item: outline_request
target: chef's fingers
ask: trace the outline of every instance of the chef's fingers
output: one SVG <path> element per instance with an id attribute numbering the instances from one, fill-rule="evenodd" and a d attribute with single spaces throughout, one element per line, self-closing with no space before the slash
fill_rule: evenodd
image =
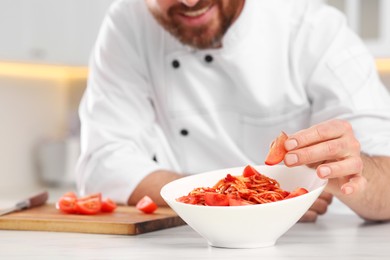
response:
<path id="1" fill-rule="evenodd" d="M 325 179 L 343 177 L 353 174 L 358 174 L 362 172 L 363 168 L 363 162 L 360 156 L 352 156 L 342 160 L 338 161 L 324 164 L 318 166 L 316 171 L 319 177 L 322 178 L 327 178 Z"/>
<path id="2" fill-rule="evenodd" d="M 315 222 L 317 219 L 318 215 L 315 211 L 309 210 L 300 218 L 299 222 L 307 223 L 308 222 Z"/>
<path id="3" fill-rule="evenodd" d="M 360 143 L 354 138 L 350 138 L 346 136 L 336 139 L 330 140 L 310 146 L 299 149 L 297 149 L 287 153 L 284 159 L 284 161 L 287 166 L 306 165 L 324 161 L 335 161 L 360 154 Z"/>
<path id="4" fill-rule="evenodd" d="M 358 174 L 350 178 L 349 181 L 342 185 L 341 188 L 342 193 L 346 195 L 352 194 L 352 193 L 361 191 L 365 190 L 367 184 L 367 180 L 362 175 Z"/>
<path id="5" fill-rule="evenodd" d="M 310 208 L 310 210 L 315 212 L 320 215 L 321 215 L 325 214 L 327 210 L 329 205 L 328 201 L 325 200 L 319 197 L 313 204 Z"/>
<path id="6" fill-rule="evenodd" d="M 306 129 L 304 129 L 293 134 L 291 134 L 285 143 L 285 148 L 289 151 L 300 148 L 323 142 L 329 140 L 336 139 L 342 136 L 347 134 L 352 133 L 352 128 L 350 124 L 346 121 L 337 119 L 334 119 L 318 124 Z"/>
<path id="7" fill-rule="evenodd" d="M 333 195 L 331 193 L 324 191 L 320 194 L 319 198 L 320 198 L 324 200 L 329 204 L 331 204 L 333 200 Z"/>
<path id="8" fill-rule="evenodd" d="M 326 213 L 328 208 L 331 203 L 333 198 L 333 194 L 324 191 L 321 194 L 306 213 L 302 216 L 299 222 L 315 222 L 320 214 L 321 215 L 322 215 Z"/>

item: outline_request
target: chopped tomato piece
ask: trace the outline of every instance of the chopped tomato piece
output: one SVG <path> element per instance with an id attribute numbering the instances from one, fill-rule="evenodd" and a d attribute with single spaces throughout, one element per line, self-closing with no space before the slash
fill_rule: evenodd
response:
<path id="1" fill-rule="evenodd" d="M 243 200 L 244 199 L 235 198 L 231 198 L 230 196 L 229 201 L 229 206 L 241 206 L 252 205 L 248 202 Z"/>
<path id="2" fill-rule="evenodd" d="M 309 191 L 304 188 L 297 188 L 296 190 L 292 191 L 289 195 L 284 198 L 285 199 L 287 199 L 295 197 L 308 193 L 308 192 Z"/>
<path id="3" fill-rule="evenodd" d="M 228 206 L 229 204 L 229 198 L 227 195 L 223 194 L 215 193 L 211 192 L 207 192 L 204 196 L 205 202 L 206 205 L 211 206 Z"/>
<path id="4" fill-rule="evenodd" d="M 287 152 L 284 146 L 285 141 L 288 139 L 288 135 L 283 132 L 280 133 L 280 134 L 274 141 L 271 145 L 269 152 L 265 160 L 265 164 L 270 165 L 275 165 L 281 162 L 284 158 Z"/>
<path id="5" fill-rule="evenodd" d="M 66 197 L 77 198 L 77 196 L 75 192 L 67 192 L 61 197 Z"/>
<path id="6" fill-rule="evenodd" d="M 148 196 L 147 195 L 145 196 L 137 202 L 136 207 L 139 210 L 147 214 L 150 214 L 154 212 L 158 207 L 156 203 Z"/>
<path id="7" fill-rule="evenodd" d="M 78 200 L 84 200 L 97 199 L 101 201 L 102 201 L 102 197 L 101 193 L 95 193 L 91 194 L 78 198 Z"/>
<path id="8" fill-rule="evenodd" d="M 101 211 L 102 203 L 101 199 L 99 196 L 89 197 L 91 196 L 88 196 L 78 199 L 76 204 L 77 212 L 81 214 L 92 215 L 99 213 Z"/>
<path id="9" fill-rule="evenodd" d="M 56 208 L 65 213 L 74 214 L 82 214 L 91 215 L 96 214 L 102 212 L 111 212 L 115 210 L 117 206 L 115 202 L 108 198 L 102 200 L 102 194 L 98 193 L 90 194 L 83 197 L 78 198 L 74 192 L 67 192 L 60 198 L 56 204 Z"/>
<path id="10" fill-rule="evenodd" d="M 245 177 L 249 177 L 260 173 L 252 166 L 249 165 L 245 167 L 243 172 L 243 176 Z"/>
<path id="11" fill-rule="evenodd" d="M 76 208 L 77 199 L 76 197 L 66 196 L 62 196 L 58 201 L 56 205 L 57 209 L 58 209 L 63 212 L 72 214 L 73 213 L 77 213 L 77 206 Z"/>
<path id="12" fill-rule="evenodd" d="M 192 204 L 194 205 L 198 203 L 198 199 L 194 196 L 189 195 L 187 196 L 183 196 L 176 199 L 176 201 L 188 204 Z"/>
<path id="13" fill-rule="evenodd" d="M 107 198 L 102 201 L 101 211 L 104 212 L 113 212 L 117 207 L 116 203 L 112 200 L 108 198 Z"/>
<path id="14" fill-rule="evenodd" d="M 237 178 L 231 175 L 232 174 L 227 174 L 225 178 L 225 181 L 228 182 L 234 182 Z"/>

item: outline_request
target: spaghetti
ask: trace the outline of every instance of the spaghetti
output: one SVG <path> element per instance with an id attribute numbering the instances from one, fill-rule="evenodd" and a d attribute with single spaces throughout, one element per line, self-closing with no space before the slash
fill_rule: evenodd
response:
<path id="1" fill-rule="evenodd" d="M 233 176 L 227 173 L 226 177 L 220 180 L 212 187 L 201 187 L 193 189 L 188 195 L 176 199 L 177 201 L 189 204 L 215 206 L 236 206 L 268 203 L 283 200 L 289 198 L 298 196 L 308 192 L 305 188 L 299 188 L 292 192 L 281 189 L 279 183 L 275 180 L 260 173 L 254 168 L 248 165 L 244 170 L 242 175 L 238 176 Z"/>

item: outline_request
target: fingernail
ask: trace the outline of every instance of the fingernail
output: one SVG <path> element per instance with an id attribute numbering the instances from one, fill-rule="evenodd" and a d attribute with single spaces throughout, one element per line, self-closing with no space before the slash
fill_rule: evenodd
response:
<path id="1" fill-rule="evenodd" d="M 319 170 L 319 174 L 321 178 L 325 178 L 329 176 L 331 173 L 331 169 L 328 167 L 320 167 Z"/>
<path id="2" fill-rule="evenodd" d="M 289 139 L 291 140 L 287 140 L 285 143 L 285 148 L 289 151 L 296 148 L 298 145 L 297 141 L 294 139 Z"/>
<path id="3" fill-rule="evenodd" d="M 353 193 L 353 188 L 349 186 L 345 187 L 342 189 L 342 190 L 344 194 L 348 195 L 352 193 Z"/>
<path id="4" fill-rule="evenodd" d="M 291 165 L 296 164 L 298 161 L 298 156 L 295 154 L 287 154 L 285 158 L 285 160 L 286 164 Z"/>

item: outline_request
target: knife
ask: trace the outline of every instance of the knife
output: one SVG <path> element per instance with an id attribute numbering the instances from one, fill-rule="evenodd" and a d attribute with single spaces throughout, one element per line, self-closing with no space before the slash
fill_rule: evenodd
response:
<path id="1" fill-rule="evenodd" d="M 14 212 L 43 205 L 48 199 L 48 193 L 47 191 L 43 191 L 39 193 L 29 197 L 17 203 L 12 207 L 2 210 L 0 210 L 0 216 L 1 216 Z"/>

